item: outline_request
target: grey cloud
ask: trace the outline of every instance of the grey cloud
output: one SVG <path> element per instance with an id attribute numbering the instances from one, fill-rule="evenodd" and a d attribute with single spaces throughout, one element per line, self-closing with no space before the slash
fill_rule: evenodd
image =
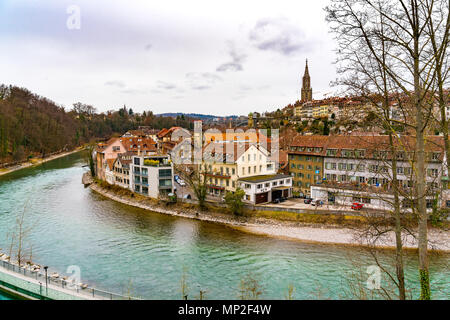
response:
<path id="1" fill-rule="evenodd" d="M 113 81 L 109 81 L 105 82 L 105 85 L 108 86 L 112 86 L 116 87 L 123 88 L 125 87 L 125 83 L 123 81 L 115 80 L 111 80 Z"/>
<path id="2" fill-rule="evenodd" d="M 228 62 L 230 63 L 225 63 L 221 65 L 216 68 L 216 71 L 220 72 L 229 71 L 242 71 L 243 69 L 242 65 L 240 63 L 232 62 Z"/>
<path id="3" fill-rule="evenodd" d="M 239 54 L 236 49 L 234 43 L 230 42 L 228 42 L 229 50 L 228 52 L 232 60 L 231 62 L 227 62 L 222 64 L 216 68 L 217 73 L 218 72 L 233 71 L 242 71 L 243 67 L 242 63 L 243 63 L 247 56 L 244 54 Z"/>
<path id="4" fill-rule="evenodd" d="M 147 44 L 144 49 L 146 50 L 144 51 L 148 51 L 152 49 L 151 48 L 154 46 L 151 44 Z"/>
<path id="5" fill-rule="evenodd" d="M 198 73 L 190 72 L 192 73 L 187 73 L 186 76 L 188 83 L 192 89 L 197 90 L 206 90 L 212 88 L 212 86 L 218 82 L 222 81 L 221 77 L 213 73 L 206 72 L 202 73 Z"/>
<path id="6" fill-rule="evenodd" d="M 168 90 L 172 90 L 177 88 L 177 86 L 175 84 L 169 83 L 163 81 L 159 81 L 157 82 L 157 86 L 159 89 Z"/>
<path id="7" fill-rule="evenodd" d="M 265 18 L 259 20 L 249 34 L 249 39 L 253 44 L 257 48 L 264 51 L 274 51 L 287 56 L 293 53 L 304 50 L 308 50 L 308 44 L 302 31 L 285 19 L 279 18 Z"/>

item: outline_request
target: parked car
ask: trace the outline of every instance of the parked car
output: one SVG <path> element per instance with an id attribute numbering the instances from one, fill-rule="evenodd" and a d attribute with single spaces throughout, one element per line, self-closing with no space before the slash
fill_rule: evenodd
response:
<path id="1" fill-rule="evenodd" d="M 277 204 L 281 202 L 281 199 L 279 198 L 275 198 L 277 199 L 273 199 L 272 202 L 272 203 Z"/>
<path id="2" fill-rule="evenodd" d="M 178 179 L 175 179 L 175 176 L 174 178 L 175 182 L 177 182 L 180 186 L 184 186 L 187 184 L 182 179 L 178 177 Z"/>
<path id="3" fill-rule="evenodd" d="M 179 175 L 174 175 L 174 179 L 177 183 L 179 181 L 177 180 L 181 180 L 180 179 Z"/>
<path id="4" fill-rule="evenodd" d="M 312 198 L 305 198 L 304 203 L 307 204 L 311 204 L 313 200 Z"/>
<path id="5" fill-rule="evenodd" d="M 353 203 L 351 207 L 351 209 L 356 210 L 361 210 L 363 208 L 364 204 L 358 203 Z"/>
<path id="6" fill-rule="evenodd" d="M 312 201 L 311 204 L 311 205 L 316 206 L 320 206 L 324 204 L 322 200 L 314 200 L 316 201 Z"/>

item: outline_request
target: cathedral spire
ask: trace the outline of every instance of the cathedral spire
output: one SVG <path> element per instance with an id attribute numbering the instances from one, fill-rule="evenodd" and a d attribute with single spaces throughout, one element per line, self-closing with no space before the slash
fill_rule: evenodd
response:
<path id="1" fill-rule="evenodd" d="M 307 58 L 306 61 L 305 72 L 304 74 L 302 83 L 301 96 L 301 101 L 303 102 L 312 101 L 312 96 L 311 79 L 309 73 L 308 62 Z"/>

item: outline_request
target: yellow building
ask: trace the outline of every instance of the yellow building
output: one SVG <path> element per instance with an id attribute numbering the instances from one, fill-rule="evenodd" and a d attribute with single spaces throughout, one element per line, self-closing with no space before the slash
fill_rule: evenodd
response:
<path id="1" fill-rule="evenodd" d="M 310 195 L 310 186 L 315 183 L 323 179 L 325 149 L 326 143 L 329 137 L 327 136 L 300 136 L 292 143 L 288 152 L 289 172 L 293 178 L 293 187 L 294 191 L 303 193 L 305 195 Z"/>
<path id="2" fill-rule="evenodd" d="M 205 173 L 208 194 L 216 196 L 224 196 L 226 191 L 233 192 L 237 189 L 237 179 L 255 176 L 268 175 L 275 174 L 277 169 L 275 162 L 270 159 L 268 151 L 262 147 L 255 144 L 241 143 L 234 142 L 230 143 L 210 143 L 204 149 L 203 156 L 203 160 L 199 171 Z"/>

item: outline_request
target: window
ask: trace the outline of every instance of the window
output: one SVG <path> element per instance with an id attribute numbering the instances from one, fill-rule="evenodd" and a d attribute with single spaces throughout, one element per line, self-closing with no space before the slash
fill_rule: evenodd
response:
<path id="1" fill-rule="evenodd" d="M 245 198 L 246 200 L 250 201 L 250 195 L 246 195 Z"/>
<path id="2" fill-rule="evenodd" d="M 249 184 L 245 184 L 245 189 L 250 189 L 251 187 L 251 185 Z"/>
<path id="3" fill-rule="evenodd" d="M 262 184 L 258 184 L 257 187 L 257 189 L 261 189 L 262 188 Z"/>
<path id="4" fill-rule="evenodd" d="M 248 174 L 252 173 L 251 172 L 251 167 L 248 167 Z"/>
<path id="5" fill-rule="evenodd" d="M 353 157 L 353 150 L 347 149 L 342 149 L 342 152 L 341 153 L 343 157 L 348 157 L 346 158 Z"/>
<path id="6" fill-rule="evenodd" d="M 365 150 L 355 150 L 355 157 L 358 158 L 363 158 L 365 155 Z"/>
<path id="7" fill-rule="evenodd" d="M 398 160 L 402 160 L 405 159 L 405 152 L 400 151 L 400 152 L 397 153 L 397 158 Z"/>
<path id="8" fill-rule="evenodd" d="M 112 148 L 114 152 L 116 152 L 120 151 L 120 146 L 113 146 L 113 148 Z"/>
<path id="9" fill-rule="evenodd" d="M 235 188 L 235 181 L 232 181 L 232 187 Z"/>
<path id="10" fill-rule="evenodd" d="M 336 156 L 337 152 L 337 149 L 327 149 L 326 154 L 328 156 Z"/>
<path id="11" fill-rule="evenodd" d="M 162 177 L 171 177 L 172 175 L 172 170 L 170 169 L 163 169 L 159 170 L 159 176 Z"/>
<path id="12" fill-rule="evenodd" d="M 438 169 L 430 169 L 426 170 L 428 171 L 428 176 L 433 177 L 438 177 Z"/>
<path id="13" fill-rule="evenodd" d="M 369 204 L 371 203 L 371 199 L 369 198 L 363 197 L 362 199 L 362 203 Z"/>
<path id="14" fill-rule="evenodd" d="M 432 153 L 432 160 L 434 161 L 438 161 L 440 158 L 440 153 Z"/>
<path id="15" fill-rule="evenodd" d="M 254 166 L 254 173 L 256 173 L 256 168 L 258 167 Z"/>
<path id="16" fill-rule="evenodd" d="M 272 186 L 277 186 L 277 182 L 276 181 L 272 183 Z"/>
<path id="17" fill-rule="evenodd" d="M 134 164 L 136 165 L 140 165 L 140 158 L 134 158 Z"/>
<path id="18" fill-rule="evenodd" d="M 270 187 L 270 183 L 265 183 L 265 187 L 267 188 Z"/>
<path id="19" fill-rule="evenodd" d="M 140 186 L 139 185 L 135 185 L 135 190 L 136 192 L 140 192 Z"/>
<path id="20" fill-rule="evenodd" d="M 235 175 L 235 168 L 232 168 L 232 175 Z"/>
<path id="21" fill-rule="evenodd" d="M 160 180 L 159 182 L 159 186 L 162 187 L 171 187 L 172 185 L 172 181 L 170 180 Z"/>

